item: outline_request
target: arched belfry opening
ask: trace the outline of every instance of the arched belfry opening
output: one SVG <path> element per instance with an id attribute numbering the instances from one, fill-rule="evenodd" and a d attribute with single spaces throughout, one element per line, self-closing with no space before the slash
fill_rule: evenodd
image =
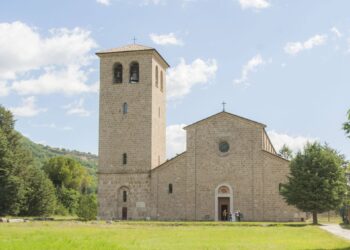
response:
<path id="1" fill-rule="evenodd" d="M 122 83 L 123 79 L 123 68 L 122 64 L 119 63 L 115 63 L 113 67 L 113 83 Z"/>
<path id="2" fill-rule="evenodd" d="M 218 221 L 224 221 L 228 219 L 228 215 L 230 212 L 232 216 L 233 214 L 233 191 L 230 185 L 224 183 L 219 185 L 218 185 L 215 190 L 215 220 Z"/>
<path id="3" fill-rule="evenodd" d="M 130 83 L 138 83 L 139 81 L 139 63 L 137 62 L 132 62 L 130 65 Z"/>

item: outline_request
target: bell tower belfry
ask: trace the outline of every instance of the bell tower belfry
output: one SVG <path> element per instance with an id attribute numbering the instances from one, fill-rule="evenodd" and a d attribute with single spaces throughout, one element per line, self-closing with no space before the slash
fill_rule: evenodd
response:
<path id="1" fill-rule="evenodd" d="M 96 53 L 100 59 L 100 96 L 99 119 L 99 164 L 98 168 L 99 188 L 100 216 L 123 218 L 127 212 L 128 216 L 132 214 L 133 218 L 142 217 L 134 206 L 138 202 L 147 209 L 146 197 L 142 197 L 138 188 L 148 189 L 147 185 L 150 170 L 163 163 L 166 158 L 166 148 L 165 144 L 166 128 L 166 71 L 169 65 L 155 49 L 137 44 L 133 44 L 122 47 L 103 51 Z M 130 194 L 127 199 L 129 202 L 123 207 L 114 208 L 112 202 L 118 202 L 120 198 L 115 198 L 119 188 L 129 190 Z"/>

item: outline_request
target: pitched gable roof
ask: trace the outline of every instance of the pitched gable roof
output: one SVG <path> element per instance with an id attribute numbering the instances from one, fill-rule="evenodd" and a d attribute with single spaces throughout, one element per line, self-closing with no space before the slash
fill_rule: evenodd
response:
<path id="1" fill-rule="evenodd" d="M 244 117 L 239 116 L 225 111 L 224 111 L 217 113 L 213 115 L 198 121 L 189 125 L 183 128 L 186 129 L 190 127 L 195 126 L 196 126 L 200 124 L 205 121 L 207 121 L 213 119 L 213 118 L 221 115 L 225 115 L 241 119 L 251 123 L 253 123 L 257 125 L 262 126 L 264 129 L 266 126 L 266 125 L 249 119 Z"/>

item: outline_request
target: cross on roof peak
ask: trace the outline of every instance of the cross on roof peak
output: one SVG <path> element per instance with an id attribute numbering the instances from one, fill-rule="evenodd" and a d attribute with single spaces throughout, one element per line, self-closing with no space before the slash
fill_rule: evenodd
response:
<path id="1" fill-rule="evenodd" d="M 223 112 L 225 112 L 225 108 L 226 102 L 222 102 L 223 108 Z"/>

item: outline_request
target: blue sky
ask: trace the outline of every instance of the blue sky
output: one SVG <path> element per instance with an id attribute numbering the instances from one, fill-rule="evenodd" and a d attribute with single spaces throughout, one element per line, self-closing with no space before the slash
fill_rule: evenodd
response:
<path id="1" fill-rule="evenodd" d="M 98 58 L 93 54 L 98 50 L 130 44 L 135 35 L 138 43 L 154 47 L 164 56 L 171 66 L 167 78 L 168 89 L 167 116 L 168 157 L 183 150 L 185 135 L 181 127 L 218 112 L 222 109 L 221 103 L 225 100 L 227 111 L 264 123 L 271 138 L 277 148 L 285 143 L 295 150 L 300 149 L 308 140 L 326 142 L 350 158 L 350 140 L 346 138 L 341 128 L 350 105 L 350 26 L 350 1 L 302 0 L 285 1 L 269 0 L 135 0 L 131 1 L 111 0 L 65 0 L 55 1 L 39 0 L 25 1 L 0 1 L 0 103 L 14 112 L 17 120 L 16 128 L 32 140 L 48 145 L 96 153 L 98 138 Z"/>

